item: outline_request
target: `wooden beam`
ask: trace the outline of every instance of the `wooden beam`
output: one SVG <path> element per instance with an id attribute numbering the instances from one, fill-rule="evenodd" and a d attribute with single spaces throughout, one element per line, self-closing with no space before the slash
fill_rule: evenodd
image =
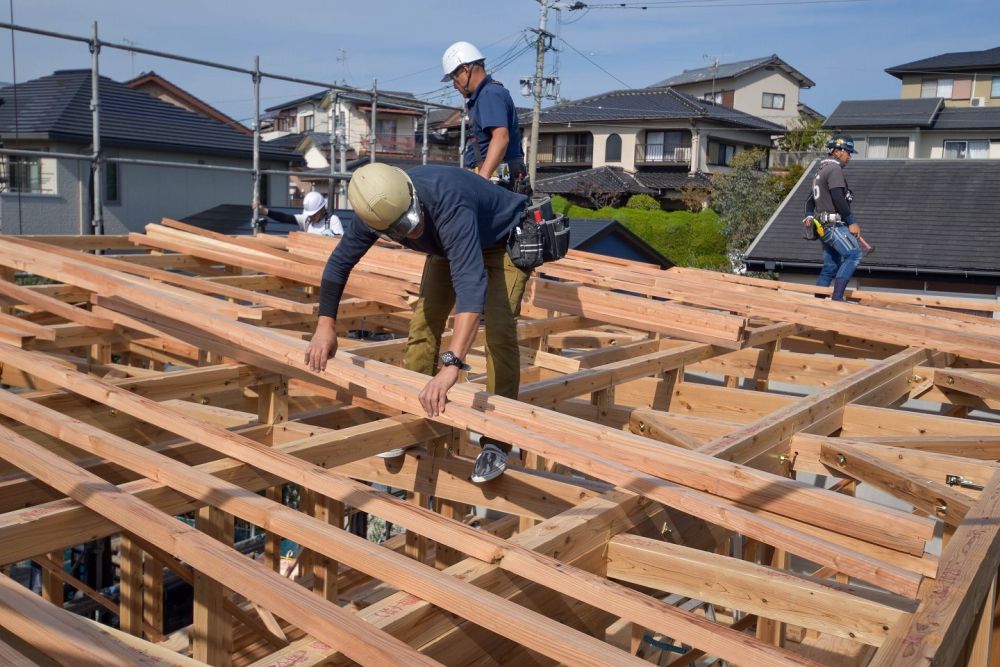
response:
<path id="1" fill-rule="evenodd" d="M 860 589 L 849 586 L 823 583 L 774 568 L 634 535 L 618 535 L 611 540 L 608 551 L 608 577 L 774 619 L 878 646 L 886 639 L 889 628 L 906 618 L 906 609 L 895 608 L 903 601 L 892 596 L 865 596 Z"/>
<path id="2" fill-rule="evenodd" d="M 935 665 L 952 665 L 963 648 L 978 611 L 982 606 L 1000 564 L 1000 482 L 1000 472 L 997 472 L 986 486 L 979 500 L 969 511 L 942 552 L 939 574 L 936 579 L 926 581 L 919 592 L 920 607 L 909 619 L 894 626 L 887 640 L 873 658 L 870 667 L 899 667 Z"/>
<path id="3" fill-rule="evenodd" d="M 434 664 L 406 645 L 357 621 L 354 616 L 302 589 L 193 528 L 188 527 L 83 470 L 0 426 L 0 454 L 36 477 L 99 513 L 112 516 L 127 530 L 141 534 L 157 546 L 171 552 L 240 594 L 272 609 L 280 615 L 295 618 L 300 627 L 356 656 L 359 662 L 406 665 Z"/>

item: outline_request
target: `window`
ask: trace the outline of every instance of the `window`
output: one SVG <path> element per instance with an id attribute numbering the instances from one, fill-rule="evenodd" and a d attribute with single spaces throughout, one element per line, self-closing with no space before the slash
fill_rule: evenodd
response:
<path id="1" fill-rule="evenodd" d="M 554 150 L 553 161 L 567 163 L 592 163 L 592 156 L 593 136 L 588 133 L 575 133 L 571 134 L 557 134 L 554 138 Z"/>
<path id="2" fill-rule="evenodd" d="M 991 84 L 991 97 L 995 98 L 1000 97 L 1000 76 L 993 76 Z"/>
<path id="3" fill-rule="evenodd" d="M 711 92 L 703 94 L 703 99 L 706 101 L 711 102 L 717 105 L 723 105 L 723 94 L 720 90 L 716 92 Z"/>
<path id="4" fill-rule="evenodd" d="M 683 131 L 647 131 L 645 137 L 645 143 L 639 147 L 637 154 L 637 160 L 641 162 L 674 162 L 685 163 L 690 161 L 690 155 L 691 137 L 689 132 Z"/>
<path id="5" fill-rule="evenodd" d="M 617 134 L 612 134 L 607 137 L 605 149 L 605 162 L 621 162 L 622 144 L 621 137 Z"/>
<path id="6" fill-rule="evenodd" d="M 909 157 L 909 137 L 895 137 L 877 136 L 867 138 L 867 149 L 864 157 L 875 159 L 897 159 Z"/>
<path id="7" fill-rule="evenodd" d="M 922 81 L 921 86 L 921 98 L 927 98 L 940 97 L 948 99 L 952 99 L 953 89 L 953 79 L 927 79 Z"/>
<path id="8" fill-rule="evenodd" d="M 299 132 L 306 132 L 313 131 L 315 126 L 315 119 L 313 114 L 307 114 L 299 117 Z"/>
<path id="9" fill-rule="evenodd" d="M 120 204 L 120 167 L 119 163 L 113 162 L 104 162 L 104 203 L 109 204 Z"/>
<path id="10" fill-rule="evenodd" d="M 709 164 L 721 166 L 729 166 L 735 154 L 737 149 L 735 145 L 716 141 L 710 141 L 708 145 L 708 160 Z"/>
<path id="11" fill-rule="evenodd" d="M 785 105 L 785 98 L 784 94 L 768 93 L 762 93 L 762 107 L 766 109 L 784 109 Z"/>
<path id="12" fill-rule="evenodd" d="M 6 182 L 0 181 L 0 192 L 17 192 L 35 194 L 56 194 L 56 160 L 49 158 L 42 158 L 35 156 L 0 156 L 0 175 L 6 175 Z"/>
<path id="13" fill-rule="evenodd" d="M 955 100 L 968 100 L 971 98 L 972 90 L 972 80 L 968 78 L 963 78 L 961 79 L 954 79 L 951 98 Z"/>
<path id="14" fill-rule="evenodd" d="M 985 159 L 989 157 L 989 142 L 986 140 L 963 140 L 959 141 L 944 141 L 944 157 L 947 159 Z"/>

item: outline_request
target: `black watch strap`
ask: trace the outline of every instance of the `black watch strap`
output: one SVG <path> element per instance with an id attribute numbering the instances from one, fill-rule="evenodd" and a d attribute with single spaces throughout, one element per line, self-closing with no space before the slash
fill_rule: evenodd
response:
<path id="1" fill-rule="evenodd" d="M 455 366 L 463 370 L 470 370 L 470 366 L 464 363 L 465 362 L 451 351 L 447 351 L 441 355 L 440 361 L 443 366 Z"/>

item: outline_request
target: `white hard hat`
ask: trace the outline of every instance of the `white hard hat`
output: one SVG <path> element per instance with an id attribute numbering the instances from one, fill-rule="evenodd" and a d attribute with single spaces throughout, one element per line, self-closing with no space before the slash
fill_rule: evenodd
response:
<path id="1" fill-rule="evenodd" d="M 412 182 L 407 174 L 399 168 L 382 163 L 371 163 L 356 170 L 352 176 L 348 189 L 348 199 L 356 215 L 372 230 L 383 233 L 389 231 L 397 222 L 409 230 L 416 225 L 407 224 L 403 217 L 415 207 L 416 198 Z"/>
<path id="2" fill-rule="evenodd" d="M 478 48 L 469 42 L 459 41 L 451 45 L 444 53 L 442 59 L 442 67 L 444 75 L 441 82 L 447 82 L 456 69 L 462 65 L 486 60 L 485 56 L 480 52 Z"/>
<path id="3" fill-rule="evenodd" d="M 312 216 L 327 205 L 327 201 L 320 192 L 312 191 L 304 196 L 303 205 L 303 214 L 307 216 Z"/>

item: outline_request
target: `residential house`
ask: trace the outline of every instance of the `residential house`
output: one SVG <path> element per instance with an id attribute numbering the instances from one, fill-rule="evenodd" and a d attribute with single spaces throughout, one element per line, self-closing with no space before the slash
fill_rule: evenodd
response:
<path id="1" fill-rule="evenodd" d="M 370 156 L 373 141 L 376 155 L 397 158 L 419 157 L 424 109 L 422 102 L 409 93 L 384 91 L 391 99 L 379 95 L 374 111 L 376 127 L 372 127 L 373 106 L 370 94 L 364 93 L 322 91 L 267 108 L 266 122 L 262 120 L 262 137 L 267 143 L 280 139 L 285 147 L 295 146 L 294 150 L 304 156 L 306 164 L 302 176 L 292 176 L 292 204 L 299 204 L 304 194 L 314 189 L 329 196 L 328 176 L 332 152 L 331 129 L 335 130 L 341 139 L 347 160 Z M 331 122 L 334 112 L 337 118 L 332 129 Z"/>
<path id="2" fill-rule="evenodd" d="M 1000 208 L 1000 160 L 905 160 L 887 159 L 852 161 L 845 172 L 855 199 L 851 205 L 867 241 L 877 249 L 863 259 L 850 286 L 856 289 L 897 290 L 912 293 L 964 296 L 996 302 L 1000 297 L 1000 227 L 997 223 L 997 212 Z M 751 271 L 778 271 L 782 280 L 814 284 L 822 265 L 820 242 L 802 239 L 801 228 L 813 173 L 808 171 L 774 214 L 748 250 L 746 264 Z"/>
<path id="3" fill-rule="evenodd" d="M 744 112 L 787 127 L 803 115 L 813 116 L 817 113 L 800 102 L 800 91 L 815 86 L 814 82 L 775 54 L 768 56 L 730 63 L 717 63 L 710 66 L 688 70 L 653 84 L 649 88 L 670 88 L 703 100 L 711 101 L 718 105 Z"/>
<path id="4" fill-rule="evenodd" d="M 216 120 L 247 136 L 252 136 L 252 130 L 224 113 L 154 72 L 154 71 L 141 73 L 138 77 L 125 82 L 124 86 L 146 93 L 163 101 L 187 110 Z"/>
<path id="5" fill-rule="evenodd" d="M 51 75 L 18 84 L 16 110 L 13 101 L 14 87 L 0 88 L 0 98 L 8 103 L 0 105 L 0 136 L 5 148 L 79 155 L 84 159 L 0 156 L 0 172 L 6 173 L 8 181 L 0 195 L 0 231 L 13 234 L 89 234 L 93 196 L 102 196 L 105 234 L 118 234 L 141 229 L 147 223 L 165 217 L 179 218 L 221 203 L 246 202 L 252 197 L 251 175 L 243 172 L 107 161 L 96 193 L 92 185 L 90 157 L 92 151 L 91 74 L 89 70 L 60 70 Z M 209 165 L 252 169 L 253 139 L 220 121 L 189 111 L 104 77 L 99 82 L 101 148 L 106 158 L 167 161 L 179 165 Z M 266 205 L 287 204 L 287 177 L 263 175 L 261 197 Z M 262 169 L 285 170 L 300 160 L 293 152 L 261 146 Z"/>
<path id="6" fill-rule="evenodd" d="M 609 182 L 606 169 L 580 185 L 586 188 L 599 187 L 601 182 L 614 184 L 615 188 L 634 179 L 639 188 L 626 189 L 626 193 L 653 191 L 668 206 L 679 206 L 680 191 L 686 184 L 705 186 L 705 174 L 727 170 L 734 155 L 741 150 L 759 148 L 766 153 L 771 149 L 773 135 L 784 133 L 784 127 L 770 121 L 669 88 L 648 88 L 635 90 L 618 90 L 549 108 L 541 113 L 537 162 L 538 190 L 545 192 L 557 183 L 566 184 L 566 174 L 606 168 L 635 178 L 615 175 Z"/>
<path id="7" fill-rule="evenodd" d="M 948 106 L 946 99 L 935 97 L 885 100 L 861 100 L 841 102 L 825 123 L 824 127 L 849 134 L 854 138 L 859 159 L 901 159 L 905 158 L 946 159 L 1000 159 L 1000 106 L 970 107 Z"/>
<path id="8" fill-rule="evenodd" d="M 938 98 L 944 100 L 944 106 L 952 108 L 1000 106 L 1000 46 L 988 50 L 947 53 L 888 68 L 884 71 L 901 80 L 901 99 Z"/>

